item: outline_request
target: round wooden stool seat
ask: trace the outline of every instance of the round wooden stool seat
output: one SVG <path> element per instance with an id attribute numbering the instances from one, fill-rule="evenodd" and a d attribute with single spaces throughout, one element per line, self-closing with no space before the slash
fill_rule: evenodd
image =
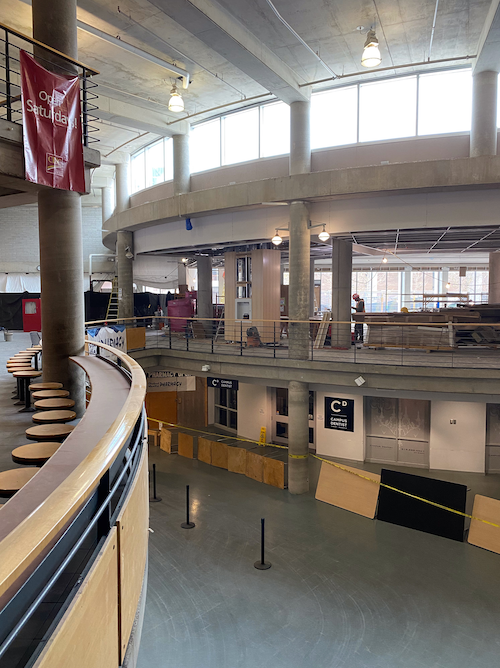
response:
<path id="1" fill-rule="evenodd" d="M 76 419 L 76 412 L 69 410 L 46 410 L 41 412 L 35 413 L 32 417 L 34 423 L 39 424 L 66 423 Z"/>
<path id="2" fill-rule="evenodd" d="M 63 388 L 63 384 L 58 382 L 41 382 L 37 383 L 32 383 L 28 386 L 30 391 L 35 392 L 41 390 L 55 390 Z"/>
<path id="3" fill-rule="evenodd" d="M 13 373 L 17 371 L 24 371 L 24 370 L 28 371 L 32 368 L 30 364 L 16 364 L 14 365 L 8 365 L 6 368 L 9 373 Z"/>
<path id="4" fill-rule="evenodd" d="M 32 397 L 35 400 L 53 398 L 60 398 L 69 397 L 69 391 L 61 389 L 46 389 L 40 390 L 33 391 Z"/>
<path id="5" fill-rule="evenodd" d="M 31 427 L 26 430 L 26 436 L 29 440 L 42 441 L 50 441 L 63 440 L 72 432 L 75 427 L 67 424 L 43 424 Z"/>
<path id="6" fill-rule="evenodd" d="M 15 372 L 14 373 L 14 377 L 18 377 L 27 379 L 31 378 L 35 378 L 41 376 L 43 372 L 39 371 L 35 371 L 34 369 L 32 370 L 23 370 Z"/>
<path id="7" fill-rule="evenodd" d="M 39 469 L 35 467 L 23 467 L 0 472 L 0 496 L 12 496 L 28 482 L 37 473 Z"/>
<path id="8" fill-rule="evenodd" d="M 34 407 L 39 410 L 49 410 L 66 409 L 74 408 L 75 402 L 68 398 L 48 398 L 39 400 L 34 403 Z"/>
<path id="9" fill-rule="evenodd" d="M 15 448 L 11 454 L 13 461 L 20 464 L 27 464 L 33 466 L 42 466 L 61 446 L 61 442 L 40 442 L 38 443 L 31 443 Z"/>

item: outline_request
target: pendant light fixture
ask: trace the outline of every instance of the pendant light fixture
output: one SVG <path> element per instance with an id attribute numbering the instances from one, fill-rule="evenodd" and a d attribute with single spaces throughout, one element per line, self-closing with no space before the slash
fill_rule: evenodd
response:
<path id="1" fill-rule="evenodd" d="M 318 237 L 320 241 L 324 242 L 328 241 L 328 240 L 330 237 L 329 233 L 327 232 L 325 228 L 327 226 L 323 225 L 323 230 L 319 233 Z"/>
<path id="2" fill-rule="evenodd" d="M 282 242 L 283 240 L 279 233 L 278 229 L 276 229 L 276 233 L 274 237 L 271 240 L 271 241 L 275 246 L 279 246 Z"/>
<path id="3" fill-rule="evenodd" d="M 367 35 L 361 60 L 361 65 L 368 68 L 378 67 L 382 60 L 379 48 L 379 43 L 374 30 L 370 29 L 367 34 Z"/>
<path id="4" fill-rule="evenodd" d="M 169 111 L 177 113 L 184 111 L 184 101 L 180 93 L 178 92 L 176 83 L 174 83 L 172 88 L 170 92 L 170 96 L 171 96 L 169 101 L 168 106 Z"/>

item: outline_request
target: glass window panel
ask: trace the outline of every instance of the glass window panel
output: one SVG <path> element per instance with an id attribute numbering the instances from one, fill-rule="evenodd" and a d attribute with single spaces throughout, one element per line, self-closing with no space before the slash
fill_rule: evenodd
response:
<path id="1" fill-rule="evenodd" d="M 190 159 L 191 173 L 194 173 L 215 168 L 220 167 L 220 118 L 194 126 L 191 132 L 190 139 Z"/>
<path id="2" fill-rule="evenodd" d="M 314 94 L 311 98 L 311 149 L 357 143 L 357 86 L 353 86 Z"/>
<path id="3" fill-rule="evenodd" d="M 164 151 L 163 140 L 145 149 L 146 173 L 146 188 L 155 185 L 164 181 Z"/>
<path id="4" fill-rule="evenodd" d="M 236 410 L 237 408 L 237 390 L 234 390 L 231 389 L 227 390 L 227 404 L 229 408 Z"/>
<path id="5" fill-rule="evenodd" d="M 374 141 L 394 138 L 414 136 L 416 131 L 416 99 L 417 81 L 415 76 L 360 85 L 359 134 L 359 141 Z"/>
<path id="6" fill-rule="evenodd" d="M 252 109 L 222 117 L 222 164 L 227 165 L 242 162 L 259 158 L 259 108 Z"/>
<path id="7" fill-rule="evenodd" d="M 229 422 L 228 427 L 231 429 L 237 430 L 237 413 L 234 411 L 228 411 Z"/>
<path id="8" fill-rule="evenodd" d="M 145 188 L 145 164 L 144 151 L 141 152 L 132 157 L 131 164 L 131 192 L 134 193 L 141 190 Z"/>
<path id="9" fill-rule="evenodd" d="M 310 391 L 309 394 L 309 420 L 314 420 L 314 405 L 315 395 L 314 391 Z"/>
<path id="10" fill-rule="evenodd" d="M 419 106 L 418 135 L 441 134 L 471 130 L 472 78 L 470 70 L 458 70 L 460 71 L 443 72 L 421 75 L 419 81 Z"/>
<path id="11" fill-rule="evenodd" d="M 287 439 L 288 437 L 288 423 L 277 422 L 276 425 L 276 435 L 278 438 L 282 438 Z"/>
<path id="12" fill-rule="evenodd" d="M 276 414 L 284 416 L 288 416 L 288 388 L 276 388 Z"/>
<path id="13" fill-rule="evenodd" d="M 275 104 L 263 105 L 261 108 L 260 151 L 260 157 L 267 157 L 289 153 L 290 149 L 290 108 L 285 102 L 280 102 Z"/>
<path id="14" fill-rule="evenodd" d="M 332 272 L 326 271 L 321 273 L 321 302 L 320 307 L 322 311 L 330 310 L 332 302 Z"/>
<path id="15" fill-rule="evenodd" d="M 221 408 L 217 408 L 216 415 L 217 413 L 217 417 L 216 419 L 217 423 L 221 425 L 226 426 L 228 425 L 228 411 L 225 409 Z"/>
<path id="16" fill-rule="evenodd" d="M 164 140 L 165 169 L 164 181 L 168 181 L 173 180 L 173 139 L 169 138 Z"/>

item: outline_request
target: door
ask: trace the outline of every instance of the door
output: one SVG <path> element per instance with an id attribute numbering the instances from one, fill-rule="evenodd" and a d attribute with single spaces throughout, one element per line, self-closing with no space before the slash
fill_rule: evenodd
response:
<path id="1" fill-rule="evenodd" d="M 500 473 L 500 404 L 487 404 L 486 411 L 486 473 Z"/>
<path id="2" fill-rule="evenodd" d="M 238 402 L 238 392 L 236 389 L 220 388 L 215 388 L 214 407 L 215 412 L 214 419 L 214 424 L 220 427 L 228 430 L 237 433 L 238 424 L 237 420 Z"/>
<path id="3" fill-rule="evenodd" d="M 273 422 L 273 442 L 286 445 L 288 444 L 288 388 L 275 388 L 275 414 Z M 315 393 L 312 391 L 309 392 L 309 449 L 315 450 L 314 431 L 314 420 L 315 398 Z"/>
<path id="4" fill-rule="evenodd" d="M 173 391 L 171 392 L 148 392 L 146 395 L 145 402 L 146 412 L 149 417 L 164 422 L 168 422 L 173 424 L 177 424 L 177 392 Z"/>
<path id="5" fill-rule="evenodd" d="M 196 387 L 195 391 L 177 391 L 177 410 L 178 424 L 195 429 L 203 428 L 208 425 L 207 418 L 207 383 L 206 378 L 196 377 Z"/>
<path id="6" fill-rule="evenodd" d="M 425 468 L 429 467 L 430 401 L 375 397 L 365 397 L 365 407 L 366 461 L 382 463 L 390 463 Z"/>

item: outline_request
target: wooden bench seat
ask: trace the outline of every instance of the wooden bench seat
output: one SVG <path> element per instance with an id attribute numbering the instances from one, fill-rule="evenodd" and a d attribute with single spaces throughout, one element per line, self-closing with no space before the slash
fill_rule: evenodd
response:
<path id="1" fill-rule="evenodd" d="M 61 446 L 61 442 L 39 442 L 22 445 L 16 448 L 11 453 L 12 459 L 15 463 L 29 465 L 38 467 L 43 465 Z"/>

